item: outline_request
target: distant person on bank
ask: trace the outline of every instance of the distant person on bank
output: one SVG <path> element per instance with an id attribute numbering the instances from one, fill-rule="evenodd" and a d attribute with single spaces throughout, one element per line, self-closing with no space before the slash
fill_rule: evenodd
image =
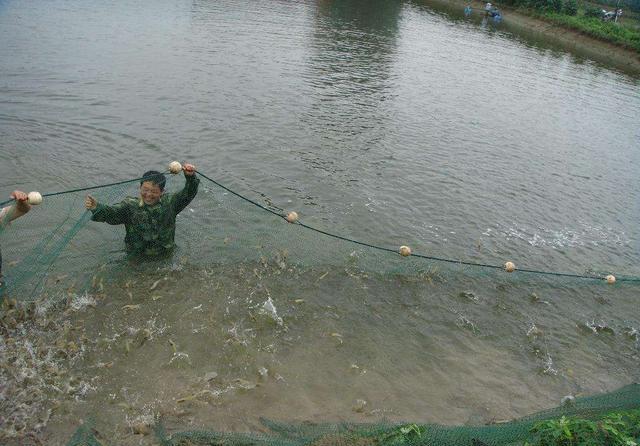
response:
<path id="1" fill-rule="evenodd" d="M 28 202 L 28 194 L 19 190 L 15 190 L 10 194 L 10 198 L 14 199 L 15 203 L 0 210 L 0 232 L 12 221 L 22 216 L 31 210 L 31 206 Z M 0 294 L 1 296 L 4 283 L 2 276 L 2 256 L 0 250 Z"/>
<path id="2" fill-rule="evenodd" d="M 153 170 L 145 172 L 140 182 L 140 197 L 127 197 L 121 202 L 111 206 L 100 203 L 89 194 L 85 199 L 85 207 L 91 211 L 93 221 L 105 222 L 111 225 L 125 224 L 126 235 L 125 239 L 126 249 L 129 254 L 155 257 L 171 253 L 175 246 L 175 223 L 176 217 L 193 199 L 197 193 L 199 181 L 195 174 L 195 167 L 185 162 L 183 169 L 186 181 L 184 188 L 180 192 L 169 194 L 164 192 L 166 177 L 161 173 Z"/>

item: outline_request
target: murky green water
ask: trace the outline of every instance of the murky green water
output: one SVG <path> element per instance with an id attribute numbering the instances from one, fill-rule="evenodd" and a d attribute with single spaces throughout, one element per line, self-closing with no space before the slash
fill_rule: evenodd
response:
<path id="1" fill-rule="evenodd" d="M 493 264 L 513 260 L 519 267 L 576 273 L 601 272 L 638 276 L 638 156 L 640 101 L 638 79 L 567 52 L 552 43 L 528 40 L 505 25 L 485 24 L 415 2 L 310 1 L 306 2 L 227 2 L 1 2 L 0 11 L 0 167 L 2 188 L 53 191 L 135 177 L 148 168 L 162 168 L 172 159 L 189 159 L 203 172 L 268 207 L 297 210 L 306 224 L 393 249 L 405 243 L 423 254 Z M 93 248 L 104 258 L 88 298 L 71 297 L 32 344 L 65 342 L 56 360 L 67 374 L 48 383 L 44 404 L 56 407 L 42 430 L 50 441 L 62 443 L 88 414 L 98 414 L 100 428 L 123 444 L 140 442 L 127 425 L 161 413 L 170 429 L 252 430 L 260 417 L 294 421 L 393 420 L 477 423 L 519 416 L 558 404 L 563 395 L 608 391 L 638 379 L 637 290 L 633 285 L 543 279 L 522 274 L 511 276 L 390 256 L 304 232 L 293 235 L 261 212 L 250 214 L 210 184 L 204 183 L 199 195 L 179 222 L 180 251 L 169 264 L 130 266 L 119 252 L 122 231 L 89 222 L 63 253 L 52 281 L 75 292 L 74 274 L 88 264 L 85 253 Z M 51 200 L 1 234 L 5 263 L 10 264 L 66 212 L 82 202 Z"/>

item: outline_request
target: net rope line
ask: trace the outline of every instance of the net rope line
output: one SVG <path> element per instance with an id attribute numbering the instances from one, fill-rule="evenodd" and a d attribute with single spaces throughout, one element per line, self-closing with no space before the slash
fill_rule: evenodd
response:
<path id="1" fill-rule="evenodd" d="M 372 244 L 353 239 L 319 229 L 296 220 L 294 224 L 323 235 L 380 251 L 391 253 L 399 255 L 398 250 Z M 416 253 L 411 253 L 410 257 L 413 257 L 440 262 L 475 267 L 499 270 L 503 270 L 505 266 L 459 260 L 433 256 Z M 200 171 L 196 170 L 198 174 L 220 188 L 249 203 L 261 209 L 287 221 L 286 215 L 268 208 L 253 200 L 223 185 Z M 606 280 L 606 276 L 590 275 L 586 275 L 529 269 L 518 268 L 513 272 L 520 272 L 559 277 L 564 277 L 580 279 L 599 280 Z M 42 194 L 43 197 L 49 197 L 97 189 L 126 184 L 142 180 L 144 178 L 140 177 L 132 179 L 98 185 Z M 615 280 L 622 282 L 640 282 L 640 278 L 628 277 L 620 277 Z M 0 203 L 0 208 L 16 200 L 11 199 Z M 170 173 L 166 171 L 163 173 Z"/>

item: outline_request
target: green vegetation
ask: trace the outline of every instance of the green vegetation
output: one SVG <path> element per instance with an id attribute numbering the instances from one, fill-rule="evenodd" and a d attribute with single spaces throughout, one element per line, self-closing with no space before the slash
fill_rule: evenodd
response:
<path id="1" fill-rule="evenodd" d="M 502 4 L 516 7 L 520 10 L 558 25 L 575 30 L 589 36 L 626 48 L 634 50 L 640 54 L 640 28 L 637 21 L 627 16 L 626 12 L 622 13 L 624 18 L 617 22 L 602 20 L 602 7 L 589 3 L 578 4 L 576 0 L 501 0 Z"/>
<path id="2" fill-rule="evenodd" d="M 408 424 L 406 425 L 401 425 L 382 435 L 378 439 L 378 443 L 387 446 L 397 446 L 415 444 L 419 441 L 427 429 L 425 426 L 420 426 L 416 424 Z"/>
<path id="3" fill-rule="evenodd" d="M 532 443 L 526 442 L 524 446 L 637 446 L 640 442 L 640 410 L 610 413 L 598 420 L 590 420 L 563 416 L 559 419 L 541 421 L 535 424 L 531 431 L 534 435 Z"/>
<path id="4" fill-rule="evenodd" d="M 624 27 L 612 22 L 604 22 L 598 18 L 583 16 L 573 16 L 555 13 L 545 13 L 544 17 L 553 22 L 582 32 L 593 37 L 610 42 L 628 48 L 633 49 L 640 53 L 640 30 Z"/>
<path id="5" fill-rule="evenodd" d="M 617 7 L 623 8 L 625 11 L 631 11 L 640 12 L 640 0 L 598 0 L 599 3 L 606 5 L 610 7 L 610 9 Z"/>

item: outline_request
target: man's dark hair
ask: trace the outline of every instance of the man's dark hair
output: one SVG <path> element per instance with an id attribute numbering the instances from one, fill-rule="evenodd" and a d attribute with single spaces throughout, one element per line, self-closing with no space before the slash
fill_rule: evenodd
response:
<path id="1" fill-rule="evenodd" d="M 166 181 L 166 177 L 160 172 L 153 170 L 151 170 L 144 173 L 140 182 L 141 186 L 145 182 L 149 181 L 159 186 L 160 190 L 163 191 L 165 187 Z"/>

